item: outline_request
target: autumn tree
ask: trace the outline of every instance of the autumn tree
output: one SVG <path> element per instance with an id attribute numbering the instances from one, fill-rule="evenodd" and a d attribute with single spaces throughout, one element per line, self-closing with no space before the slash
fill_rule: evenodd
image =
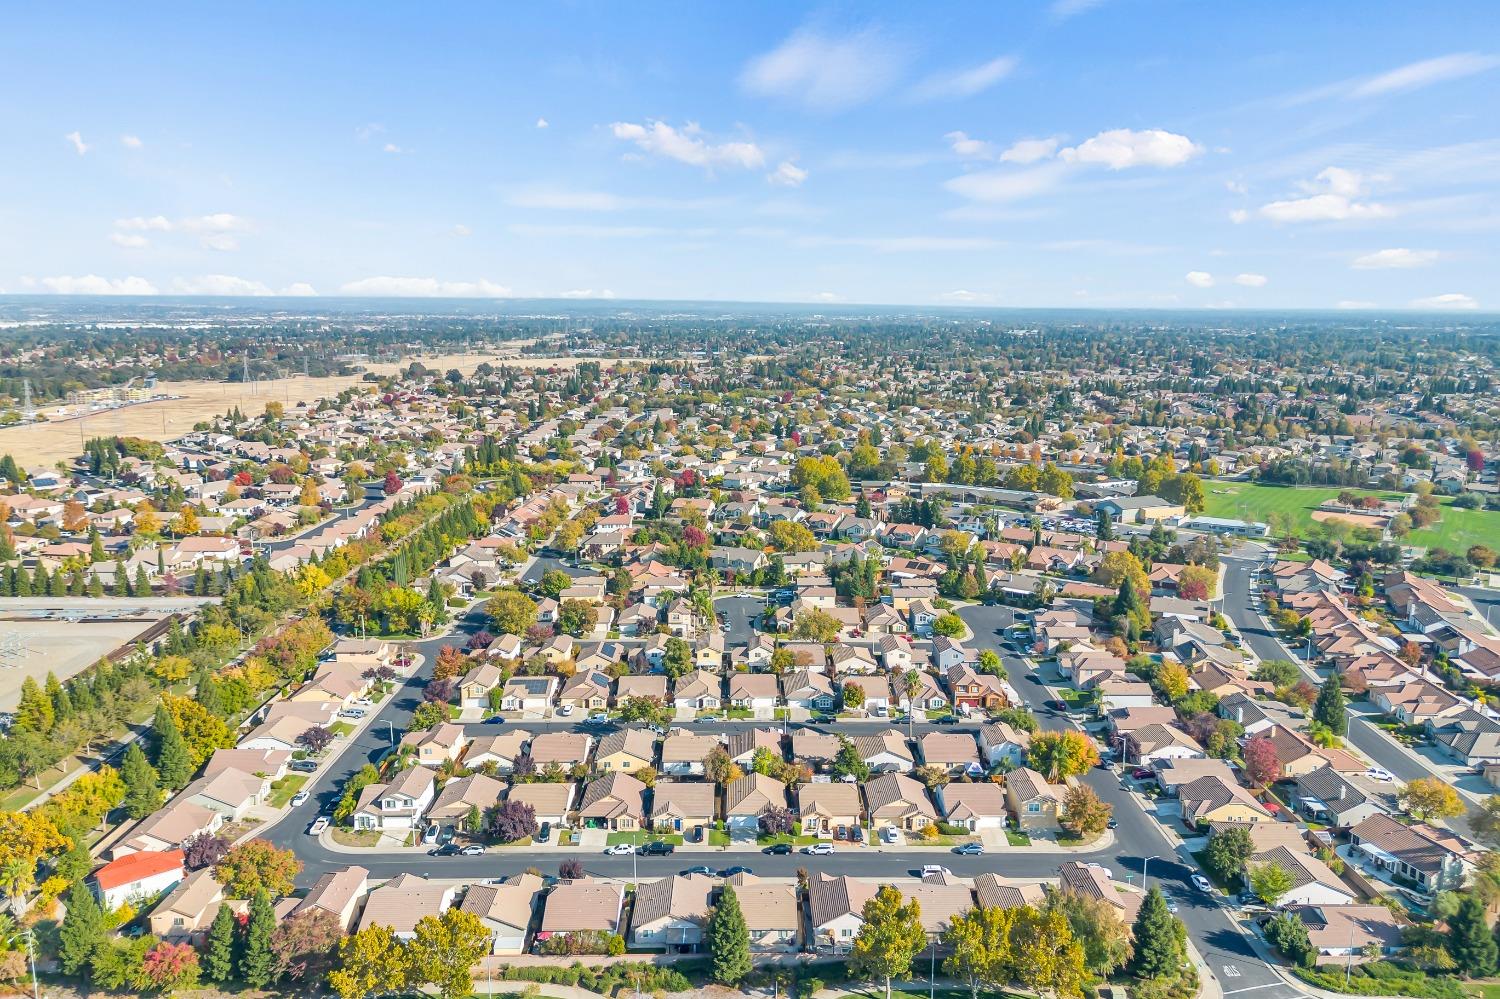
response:
<path id="1" fill-rule="evenodd" d="M 1281 766 L 1274 743 L 1268 736 L 1261 735 L 1248 740 L 1243 747 L 1244 767 L 1246 776 L 1256 787 L 1264 787 L 1278 778 L 1281 770 Z"/>
<path id="2" fill-rule="evenodd" d="M 346 937 L 339 944 L 336 970 L 330 972 L 327 981 L 341 999 L 363 999 L 376 993 L 399 991 L 407 987 L 410 963 L 406 948 L 389 926 L 374 924 Z"/>
<path id="3" fill-rule="evenodd" d="M 1064 813 L 1060 823 L 1064 829 L 1080 839 L 1096 837 L 1105 831 L 1112 815 L 1112 806 L 1102 801 L 1089 786 L 1077 782 L 1065 792 L 1063 801 Z"/>
<path id="4" fill-rule="evenodd" d="M 1437 778 L 1418 778 L 1408 783 L 1397 798 L 1404 811 L 1423 822 L 1436 818 L 1450 818 L 1463 815 L 1466 810 L 1455 788 Z"/>
<path id="5" fill-rule="evenodd" d="M 1091 740 L 1081 732 L 1069 729 L 1055 732 L 1039 732 L 1034 735 L 1027 749 L 1027 762 L 1029 767 L 1041 773 L 1052 783 L 1060 783 L 1068 777 L 1081 775 L 1099 763 L 1098 751 Z"/>
<path id="6" fill-rule="evenodd" d="M 287 896 L 293 890 L 295 878 L 302 866 L 293 851 L 279 849 L 263 839 L 251 839 L 231 849 L 214 868 L 214 876 L 224 887 L 226 894 L 232 898 L 252 898 L 260 888 L 275 897 Z"/>
<path id="7" fill-rule="evenodd" d="M 925 946 L 927 938 L 920 921 L 920 903 L 916 900 L 905 901 L 900 891 L 889 885 L 884 885 L 865 904 L 862 911 L 863 922 L 852 945 L 850 967 L 854 974 L 870 976 L 885 981 L 886 999 L 891 999 L 891 981 L 910 973 L 912 962 Z"/>

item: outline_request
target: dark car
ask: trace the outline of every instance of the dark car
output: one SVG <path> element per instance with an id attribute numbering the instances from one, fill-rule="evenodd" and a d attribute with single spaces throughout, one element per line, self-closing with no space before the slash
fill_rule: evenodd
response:
<path id="1" fill-rule="evenodd" d="M 492 725 L 501 725 L 505 723 L 506 719 L 497 715 L 487 719 L 486 723 Z"/>
<path id="2" fill-rule="evenodd" d="M 1065 701 L 1058 699 L 1050 699 L 1045 702 L 1045 706 L 1056 711 L 1066 711 L 1068 706 Z"/>
<path id="3" fill-rule="evenodd" d="M 460 854 L 460 847 L 454 843 L 450 842 L 428 851 L 428 856 L 441 857 L 455 856 Z"/>
<path id="4" fill-rule="evenodd" d="M 792 848 L 790 844 L 786 843 L 781 843 L 764 848 L 763 853 L 770 855 L 788 855 L 792 853 Z"/>
<path id="5" fill-rule="evenodd" d="M 544 843 L 550 841 L 551 831 L 551 827 L 550 822 L 543 822 L 539 829 L 536 841 Z"/>
<path id="6" fill-rule="evenodd" d="M 1107 821 L 1106 828 L 1112 830 L 1118 828 L 1118 820 L 1112 818 Z"/>
<path id="7" fill-rule="evenodd" d="M 1150 769 L 1138 768 L 1133 771 L 1131 775 L 1135 780 L 1146 780 L 1154 778 L 1155 774 Z"/>
<path id="8" fill-rule="evenodd" d="M 680 872 L 681 876 L 701 875 L 714 876 L 716 872 L 714 869 L 705 865 L 698 865 L 684 870 Z"/>
<path id="9" fill-rule="evenodd" d="M 933 724 L 940 725 L 953 725 L 958 724 L 959 718 L 955 715 L 950 714 L 934 719 Z"/>
<path id="10" fill-rule="evenodd" d="M 288 769 L 300 773 L 313 773 L 317 771 L 318 767 L 318 763 L 311 760 L 294 760 L 287 764 Z"/>
<path id="11" fill-rule="evenodd" d="M 742 874 L 749 875 L 753 873 L 750 868 L 736 865 L 725 869 L 719 873 L 719 877 L 727 878 Z"/>
<path id="12" fill-rule="evenodd" d="M 639 849 L 638 853 L 643 856 L 664 856 L 672 854 L 676 847 L 671 843 L 657 840 L 645 844 Z"/>

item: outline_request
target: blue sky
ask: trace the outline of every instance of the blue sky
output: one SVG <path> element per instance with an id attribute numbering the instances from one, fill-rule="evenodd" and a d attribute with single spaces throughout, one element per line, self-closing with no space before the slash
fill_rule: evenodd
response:
<path id="1" fill-rule="evenodd" d="M 29 5 L 11 9 L 1 38 L 0 289 L 6 292 L 596 297 L 949 305 L 1500 309 L 1500 21 L 1491 2 L 1444 2 L 1441 16 L 1409 3 L 1235 4 L 1157 0 L 1007 1 L 969 4 L 485 4 Z"/>

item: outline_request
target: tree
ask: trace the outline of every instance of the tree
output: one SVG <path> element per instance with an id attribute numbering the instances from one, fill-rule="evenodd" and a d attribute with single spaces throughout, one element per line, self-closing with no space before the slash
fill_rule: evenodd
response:
<path id="1" fill-rule="evenodd" d="M 1059 911 L 1067 920 L 1073 936 L 1082 945 L 1085 967 L 1096 976 L 1105 977 L 1122 967 L 1128 962 L 1131 952 L 1129 928 L 1122 920 L 1119 909 L 1108 900 L 1069 890 L 1049 892 L 1045 905 L 1046 909 Z"/>
<path id="2" fill-rule="evenodd" d="M 793 814 L 789 809 L 772 805 L 768 805 L 758 816 L 758 823 L 761 834 L 769 836 L 786 835 L 791 833 L 795 825 L 796 820 Z"/>
<path id="3" fill-rule="evenodd" d="M 274 960 L 273 969 L 276 979 L 289 978 L 296 980 L 318 980 L 325 975 L 334 949 L 343 935 L 343 929 L 337 916 L 327 909 L 311 908 L 296 913 L 282 921 L 273 932 L 271 944 Z"/>
<path id="4" fill-rule="evenodd" d="M 562 861 L 559 865 L 558 877 L 563 880 L 576 880 L 585 877 L 585 870 L 582 862 L 573 857 Z"/>
<path id="5" fill-rule="evenodd" d="M 298 735 L 295 740 L 297 744 L 303 746 L 311 753 L 315 755 L 321 753 L 333 740 L 334 736 L 329 730 L 317 725 L 313 725 Z"/>
<path id="6" fill-rule="evenodd" d="M 427 984 L 435 986 L 441 999 L 463 999 L 473 992 L 472 966 L 490 951 L 491 934 L 477 915 L 459 908 L 449 908 L 439 916 L 426 915 L 416 923 L 414 938 L 407 948 L 411 966 L 407 978 L 409 985 Z"/>
<path id="7" fill-rule="evenodd" d="M 809 528 L 802 524 L 783 520 L 772 524 L 769 530 L 770 542 L 778 552 L 787 553 L 816 551 L 819 545 L 818 541 Z"/>
<path id="8" fill-rule="evenodd" d="M 498 591 L 486 604 L 485 609 L 495 630 L 503 634 L 522 635 L 536 622 L 537 604 L 525 594 L 514 588 Z"/>
<path id="9" fill-rule="evenodd" d="M 672 722 L 675 712 L 671 706 L 654 697 L 644 696 L 634 696 L 627 698 L 620 708 L 620 719 L 625 722 L 643 724 L 664 729 Z"/>
<path id="10" fill-rule="evenodd" d="M 1407 784 L 1398 797 L 1401 808 L 1420 821 L 1427 821 L 1433 818 L 1450 818 L 1463 815 L 1466 810 L 1455 788 L 1436 778 L 1418 778 Z"/>
<path id="11" fill-rule="evenodd" d="M 162 785 L 173 790 L 179 790 L 192 780 L 193 766 L 191 758 L 175 719 L 165 705 L 158 705 L 152 727 L 156 738 L 156 768 Z"/>
<path id="12" fill-rule="evenodd" d="M 920 922 L 920 904 L 914 899 L 907 902 L 896 888 L 884 884 L 862 909 L 863 923 L 852 945 L 850 965 L 852 973 L 884 979 L 887 999 L 891 998 L 891 980 L 909 974 L 913 960 L 926 944 L 926 934 Z"/>
<path id="13" fill-rule="evenodd" d="M 185 942 L 177 943 L 162 941 L 156 943 L 144 956 L 141 965 L 141 977 L 151 990 L 167 993 L 197 988 L 200 976 L 200 965 L 198 953 L 191 944 Z"/>
<path id="14" fill-rule="evenodd" d="M 844 736 L 839 735 L 840 747 L 836 755 L 833 766 L 834 773 L 841 778 L 852 779 L 862 783 L 869 779 L 870 769 L 852 742 Z"/>
<path id="15" fill-rule="evenodd" d="M 1112 806 L 1103 802 L 1091 788 L 1084 784 L 1079 783 L 1069 787 L 1064 796 L 1064 815 L 1060 822 L 1064 829 L 1079 838 L 1090 838 L 1105 832 L 1112 813 Z"/>
<path id="16" fill-rule="evenodd" d="M 1295 964 L 1306 967 L 1310 966 L 1317 955 L 1311 943 L 1307 927 L 1300 917 L 1290 912 L 1283 912 L 1274 916 L 1264 924 L 1264 929 L 1267 940 L 1283 955 Z"/>
<path id="17" fill-rule="evenodd" d="M 103 914 L 92 891 L 80 880 L 72 884 L 67 897 L 66 914 L 58 929 L 58 955 L 64 972 L 71 975 L 79 973 L 91 961 L 94 954 L 106 938 Z"/>
<path id="18" fill-rule="evenodd" d="M 132 742 L 126 752 L 119 774 L 126 785 L 126 796 L 123 804 L 130 818 L 140 820 L 153 813 L 160 807 L 163 797 L 157 773 L 150 765 L 140 747 L 139 742 Z"/>
<path id="19" fill-rule="evenodd" d="M 865 701 L 865 694 L 863 688 L 857 683 L 850 681 L 843 683 L 840 694 L 843 708 L 850 711 L 857 711 L 863 708 Z"/>
<path id="20" fill-rule="evenodd" d="M 1134 950 L 1130 965 L 1131 974 L 1138 979 L 1176 978 L 1187 959 L 1181 922 L 1169 912 L 1164 898 L 1158 886 L 1152 885 L 1138 912 L 1132 928 Z"/>
<path id="21" fill-rule="evenodd" d="M 1216 572 L 1206 567 L 1197 565 L 1188 565 L 1178 575 L 1177 595 L 1183 599 L 1201 601 L 1215 599 L 1218 579 Z"/>
<path id="22" fill-rule="evenodd" d="M 707 779 L 720 787 L 724 787 L 743 776 L 743 772 L 739 766 L 732 761 L 727 752 L 722 746 L 715 746 L 706 756 L 704 760 L 704 771 Z"/>
<path id="23" fill-rule="evenodd" d="M 210 981 L 222 984 L 230 980 L 234 972 L 236 919 L 230 905 L 222 904 L 210 926 L 203 953 L 203 970 Z"/>
<path id="24" fill-rule="evenodd" d="M 346 937 L 339 943 L 337 963 L 340 967 L 328 974 L 328 982 L 341 999 L 363 999 L 375 993 L 400 990 L 406 988 L 410 964 L 405 946 L 396 937 L 391 927 L 375 924 Z"/>
<path id="25" fill-rule="evenodd" d="M 1264 787 L 1278 778 L 1281 771 L 1281 767 L 1274 743 L 1269 737 L 1262 735 L 1248 740 L 1243 747 L 1243 753 L 1246 775 L 1256 787 Z"/>
<path id="26" fill-rule="evenodd" d="M 1329 675 L 1321 687 L 1313 711 L 1313 719 L 1323 725 L 1335 735 L 1341 738 L 1347 735 L 1348 725 L 1346 704 L 1339 674 L 1335 671 Z"/>
<path id="27" fill-rule="evenodd" d="M 954 638 L 962 634 L 965 629 L 962 619 L 952 613 L 942 613 L 934 621 L 932 627 L 933 632 L 938 635 Z"/>
<path id="28" fill-rule="evenodd" d="M 226 895 L 231 898 L 252 898 L 260 888 L 278 897 L 290 894 L 302 865 L 291 850 L 282 850 L 262 839 L 251 839 L 231 849 L 214 868 L 214 876 L 224 887 Z"/>
<path id="29" fill-rule="evenodd" d="M 559 630 L 575 637 L 580 637 L 594 630 L 598 623 L 598 609 L 585 600 L 570 600 L 563 601 L 559 609 L 558 622 Z"/>
<path id="30" fill-rule="evenodd" d="M 269 985 L 272 980 L 274 957 L 270 946 L 276 923 L 270 895 L 263 886 L 254 892 L 243 934 L 237 966 L 240 978 L 251 988 L 260 989 Z"/>
<path id="31" fill-rule="evenodd" d="M 946 973 L 967 982 L 972 999 L 977 999 L 981 987 L 996 994 L 1012 980 L 1010 934 L 1018 910 L 994 906 L 972 908 L 952 919 L 942 935 L 943 944 L 952 952 L 942 964 Z"/>
<path id="32" fill-rule="evenodd" d="M 91 979 L 94 984 L 107 989 L 142 993 L 151 987 L 145 976 L 143 965 L 147 954 L 157 942 L 151 936 L 142 936 L 134 939 L 106 940 L 97 948 L 91 963 Z"/>
<path id="33" fill-rule="evenodd" d="M 1204 860 L 1209 873 L 1218 881 L 1232 883 L 1241 876 L 1251 855 L 1255 852 L 1253 840 L 1247 829 L 1234 827 L 1214 832 L 1208 839 Z"/>
<path id="34" fill-rule="evenodd" d="M 534 807 L 526 802 L 509 799 L 492 807 L 489 812 L 487 827 L 490 835 L 503 842 L 513 842 L 535 836 L 539 829 L 535 814 Z"/>
<path id="35" fill-rule="evenodd" d="M 1447 919 L 1447 948 L 1459 970 L 1470 977 L 1479 978 L 1495 975 L 1500 957 L 1496 941 L 1489 928 L 1485 905 L 1475 893 L 1465 893 L 1456 912 Z"/>
<path id="36" fill-rule="evenodd" d="M 1090 739 L 1082 733 L 1072 729 L 1055 732 L 1039 732 L 1034 735 L 1027 749 L 1027 765 L 1044 775 L 1050 783 L 1060 783 L 1068 777 L 1083 774 L 1099 763 L 1098 751 Z"/>
<path id="37" fill-rule="evenodd" d="M 1279 899 L 1294 887 L 1294 876 L 1273 860 L 1249 869 L 1249 882 L 1252 892 L 1268 905 L 1275 906 Z"/>
<path id="38" fill-rule="evenodd" d="M 559 569 L 552 569 L 543 574 L 539 583 L 539 589 L 546 596 L 556 600 L 564 590 L 572 585 L 572 578 L 565 572 Z"/>
<path id="39" fill-rule="evenodd" d="M 711 974 L 714 981 L 724 985 L 736 985 L 749 973 L 752 967 L 747 924 L 732 885 L 726 885 L 722 890 L 718 901 L 711 914 L 705 930 L 707 948 L 711 957 Z"/>
<path id="40" fill-rule="evenodd" d="M 1027 906 L 1018 911 L 1011 934 L 1012 957 L 1015 977 L 1018 982 L 1032 991 L 1059 997 L 1081 998 L 1083 984 L 1087 978 L 1082 944 L 1074 938 L 1070 925 L 1062 912 L 1052 909 L 1040 910 Z"/>
<path id="41" fill-rule="evenodd" d="M 1492 845 L 1500 842 L 1500 795 L 1491 795 L 1486 798 L 1481 807 L 1470 813 L 1469 826 L 1478 837 Z"/>
<path id="42" fill-rule="evenodd" d="M 825 644 L 831 643 L 837 640 L 842 627 L 839 621 L 825 611 L 816 609 L 804 610 L 796 615 L 792 635 L 796 639 L 816 641 Z"/>

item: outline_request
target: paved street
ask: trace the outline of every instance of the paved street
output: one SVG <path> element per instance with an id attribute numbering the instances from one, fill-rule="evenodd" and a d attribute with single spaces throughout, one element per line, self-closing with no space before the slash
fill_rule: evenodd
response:
<path id="1" fill-rule="evenodd" d="M 726 622 L 725 629 L 726 645 L 731 648 L 748 643 L 755 633 L 755 622 L 764 611 L 767 602 L 763 596 L 751 594 L 741 594 L 716 598 L 714 605 L 716 613 L 723 614 Z"/>

